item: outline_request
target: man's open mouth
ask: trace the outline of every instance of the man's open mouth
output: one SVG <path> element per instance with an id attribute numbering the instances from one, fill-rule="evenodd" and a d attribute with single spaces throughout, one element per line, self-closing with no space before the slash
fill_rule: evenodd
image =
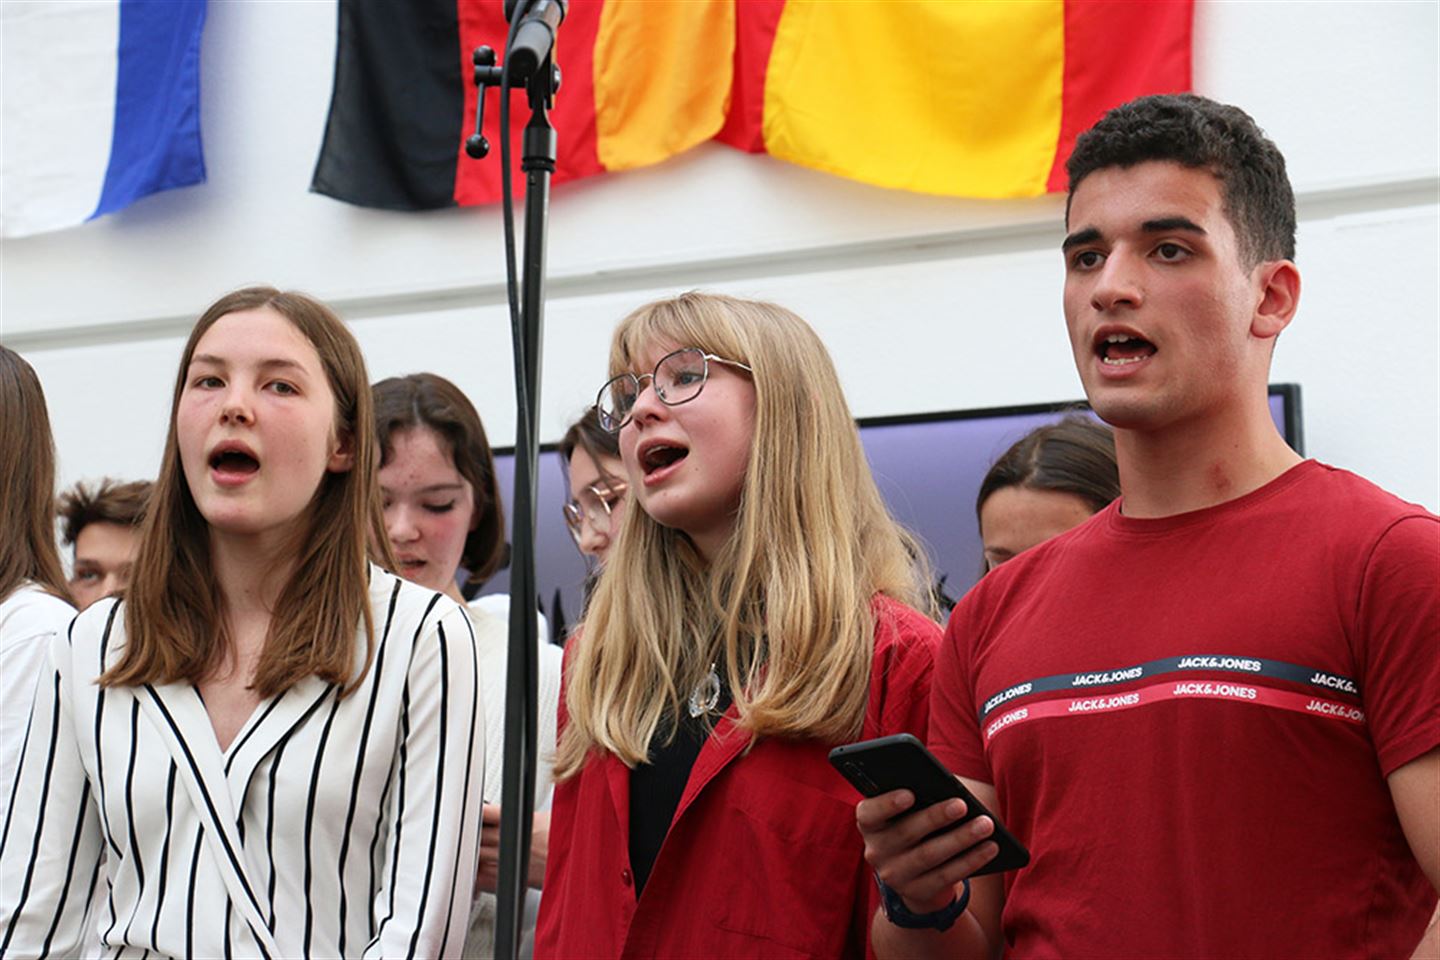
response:
<path id="1" fill-rule="evenodd" d="M 1103 363 L 1113 366 L 1122 366 L 1135 363 L 1154 355 L 1157 351 L 1155 346 L 1145 339 L 1128 334 L 1112 333 L 1097 342 L 1096 353 Z"/>

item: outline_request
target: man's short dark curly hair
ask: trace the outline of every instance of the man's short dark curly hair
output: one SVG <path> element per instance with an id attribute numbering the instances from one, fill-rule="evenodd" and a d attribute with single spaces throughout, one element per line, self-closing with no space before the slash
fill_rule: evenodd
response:
<path id="1" fill-rule="evenodd" d="M 59 496 L 58 514 L 62 523 L 62 535 L 66 545 L 74 545 L 83 529 L 92 523 L 103 522 L 125 527 L 139 527 L 143 521 L 153 486 L 150 481 L 119 482 L 106 476 L 93 488 L 81 482 Z"/>
<path id="2" fill-rule="evenodd" d="M 1098 170 L 1114 167 L 1128 168 L 1148 161 L 1169 161 L 1210 171 L 1219 180 L 1224 210 L 1237 235 L 1242 263 L 1248 268 L 1267 260 L 1294 259 L 1296 222 L 1294 197 L 1283 155 L 1249 115 L 1241 109 L 1192 94 L 1144 96 L 1113 109 L 1078 139 L 1066 166 L 1069 179 L 1068 220 L 1070 199 L 1086 177 Z"/>

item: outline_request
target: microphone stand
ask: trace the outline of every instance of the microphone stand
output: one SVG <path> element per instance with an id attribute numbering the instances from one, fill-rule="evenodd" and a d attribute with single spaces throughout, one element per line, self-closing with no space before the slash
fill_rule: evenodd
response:
<path id="1" fill-rule="evenodd" d="M 558 83 L 550 56 L 546 58 L 528 81 L 527 94 L 532 114 L 522 137 L 522 168 L 526 181 L 521 312 L 524 394 L 529 406 L 517 419 L 515 491 L 513 500 L 512 535 L 510 652 L 507 661 L 506 727 L 495 957 L 513 958 L 518 955 L 532 838 L 538 739 L 537 716 L 538 636 L 535 538 L 538 467 L 538 417 L 545 272 L 545 241 L 551 176 L 556 166 L 556 135 L 546 116 Z"/>
<path id="2" fill-rule="evenodd" d="M 561 80 L 549 54 L 525 80 L 531 118 L 523 132 L 521 169 L 526 177 L 522 294 L 515 343 L 518 403 L 510 567 L 510 627 L 507 663 L 501 831 L 496 917 L 495 957 L 514 959 L 519 946 L 531 848 L 538 739 L 537 718 L 538 634 L 535 541 L 538 462 L 538 418 L 545 273 L 545 242 L 550 182 L 556 163 L 556 134 L 546 115 Z M 480 132 L 486 86 L 500 85 L 502 100 L 502 163 L 506 164 L 506 203 L 510 202 L 508 187 L 508 72 L 494 66 L 494 51 L 484 47 L 475 50 L 475 81 L 479 88 L 476 133 L 466 144 L 471 157 L 483 157 L 489 148 Z"/>

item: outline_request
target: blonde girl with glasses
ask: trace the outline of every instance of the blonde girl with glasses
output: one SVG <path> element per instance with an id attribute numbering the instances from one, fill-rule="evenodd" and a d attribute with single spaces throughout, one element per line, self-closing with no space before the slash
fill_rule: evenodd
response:
<path id="1" fill-rule="evenodd" d="M 773 304 L 693 293 L 643 306 L 622 321 L 611 342 L 610 381 L 600 393 L 599 421 L 617 432 L 632 499 L 580 631 L 569 648 L 546 890 L 537 933 L 536 956 L 864 956 L 877 895 L 854 824 L 855 792 L 829 766 L 825 754 L 835 744 L 901 732 L 926 734 L 930 677 L 940 628 L 915 609 L 929 604 L 919 549 L 887 513 L 870 473 L 830 358 L 815 333 L 796 315 Z"/>
<path id="2" fill-rule="evenodd" d="M 259 287 L 223 296 L 200 317 L 182 351 L 162 458 L 132 578 L 123 599 L 105 598 L 88 607 L 49 647 L 0 844 L 0 956 L 72 956 L 97 940 L 104 955 L 165 957 L 460 956 L 478 849 L 484 748 L 478 661 L 468 619 L 456 603 L 397 577 L 385 536 L 376 474 L 379 456 L 365 366 L 357 342 L 332 310 L 306 295 Z M 98 910 L 85 910 L 98 889 Z"/>

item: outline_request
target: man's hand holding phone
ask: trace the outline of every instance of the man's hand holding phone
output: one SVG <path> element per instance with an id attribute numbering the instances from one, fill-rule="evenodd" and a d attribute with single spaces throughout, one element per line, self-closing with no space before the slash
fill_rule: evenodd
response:
<path id="1" fill-rule="evenodd" d="M 956 797 L 910 813 L 916 801 L 912 792 L 903 788 L 861 801 L 856 808 L 857 824 L 865 843 L 865 858 L 878 877 L 902 898 L 907 908 L 918 915 L 944 909 L 957 895 L 961 883 L 991 861 L 999 852 L 998 844 L 988 839 L 994 832 L 994 821 L 983 815 L 952 829 L 967 813 L 965 801 Z"/>
<path id="2" fill-rule="evenodd" d="M 1003 945 L 1000 926 L 1004 889 L 997 872 L 1022 868 L 1029 862 L 1029 851 L 992 815 L 996 794 L 991 785 L 958 779 L 912 735 L 898 734 L 835 748 L 829 756 L 833 765 L 865 798 L 856 807 L 857 826 L 864 840 L 866 860 L 880 881 L 881 907 L 872 923 L 872 945 L 879 958 L 932 958 L 997 958 Z"/>

